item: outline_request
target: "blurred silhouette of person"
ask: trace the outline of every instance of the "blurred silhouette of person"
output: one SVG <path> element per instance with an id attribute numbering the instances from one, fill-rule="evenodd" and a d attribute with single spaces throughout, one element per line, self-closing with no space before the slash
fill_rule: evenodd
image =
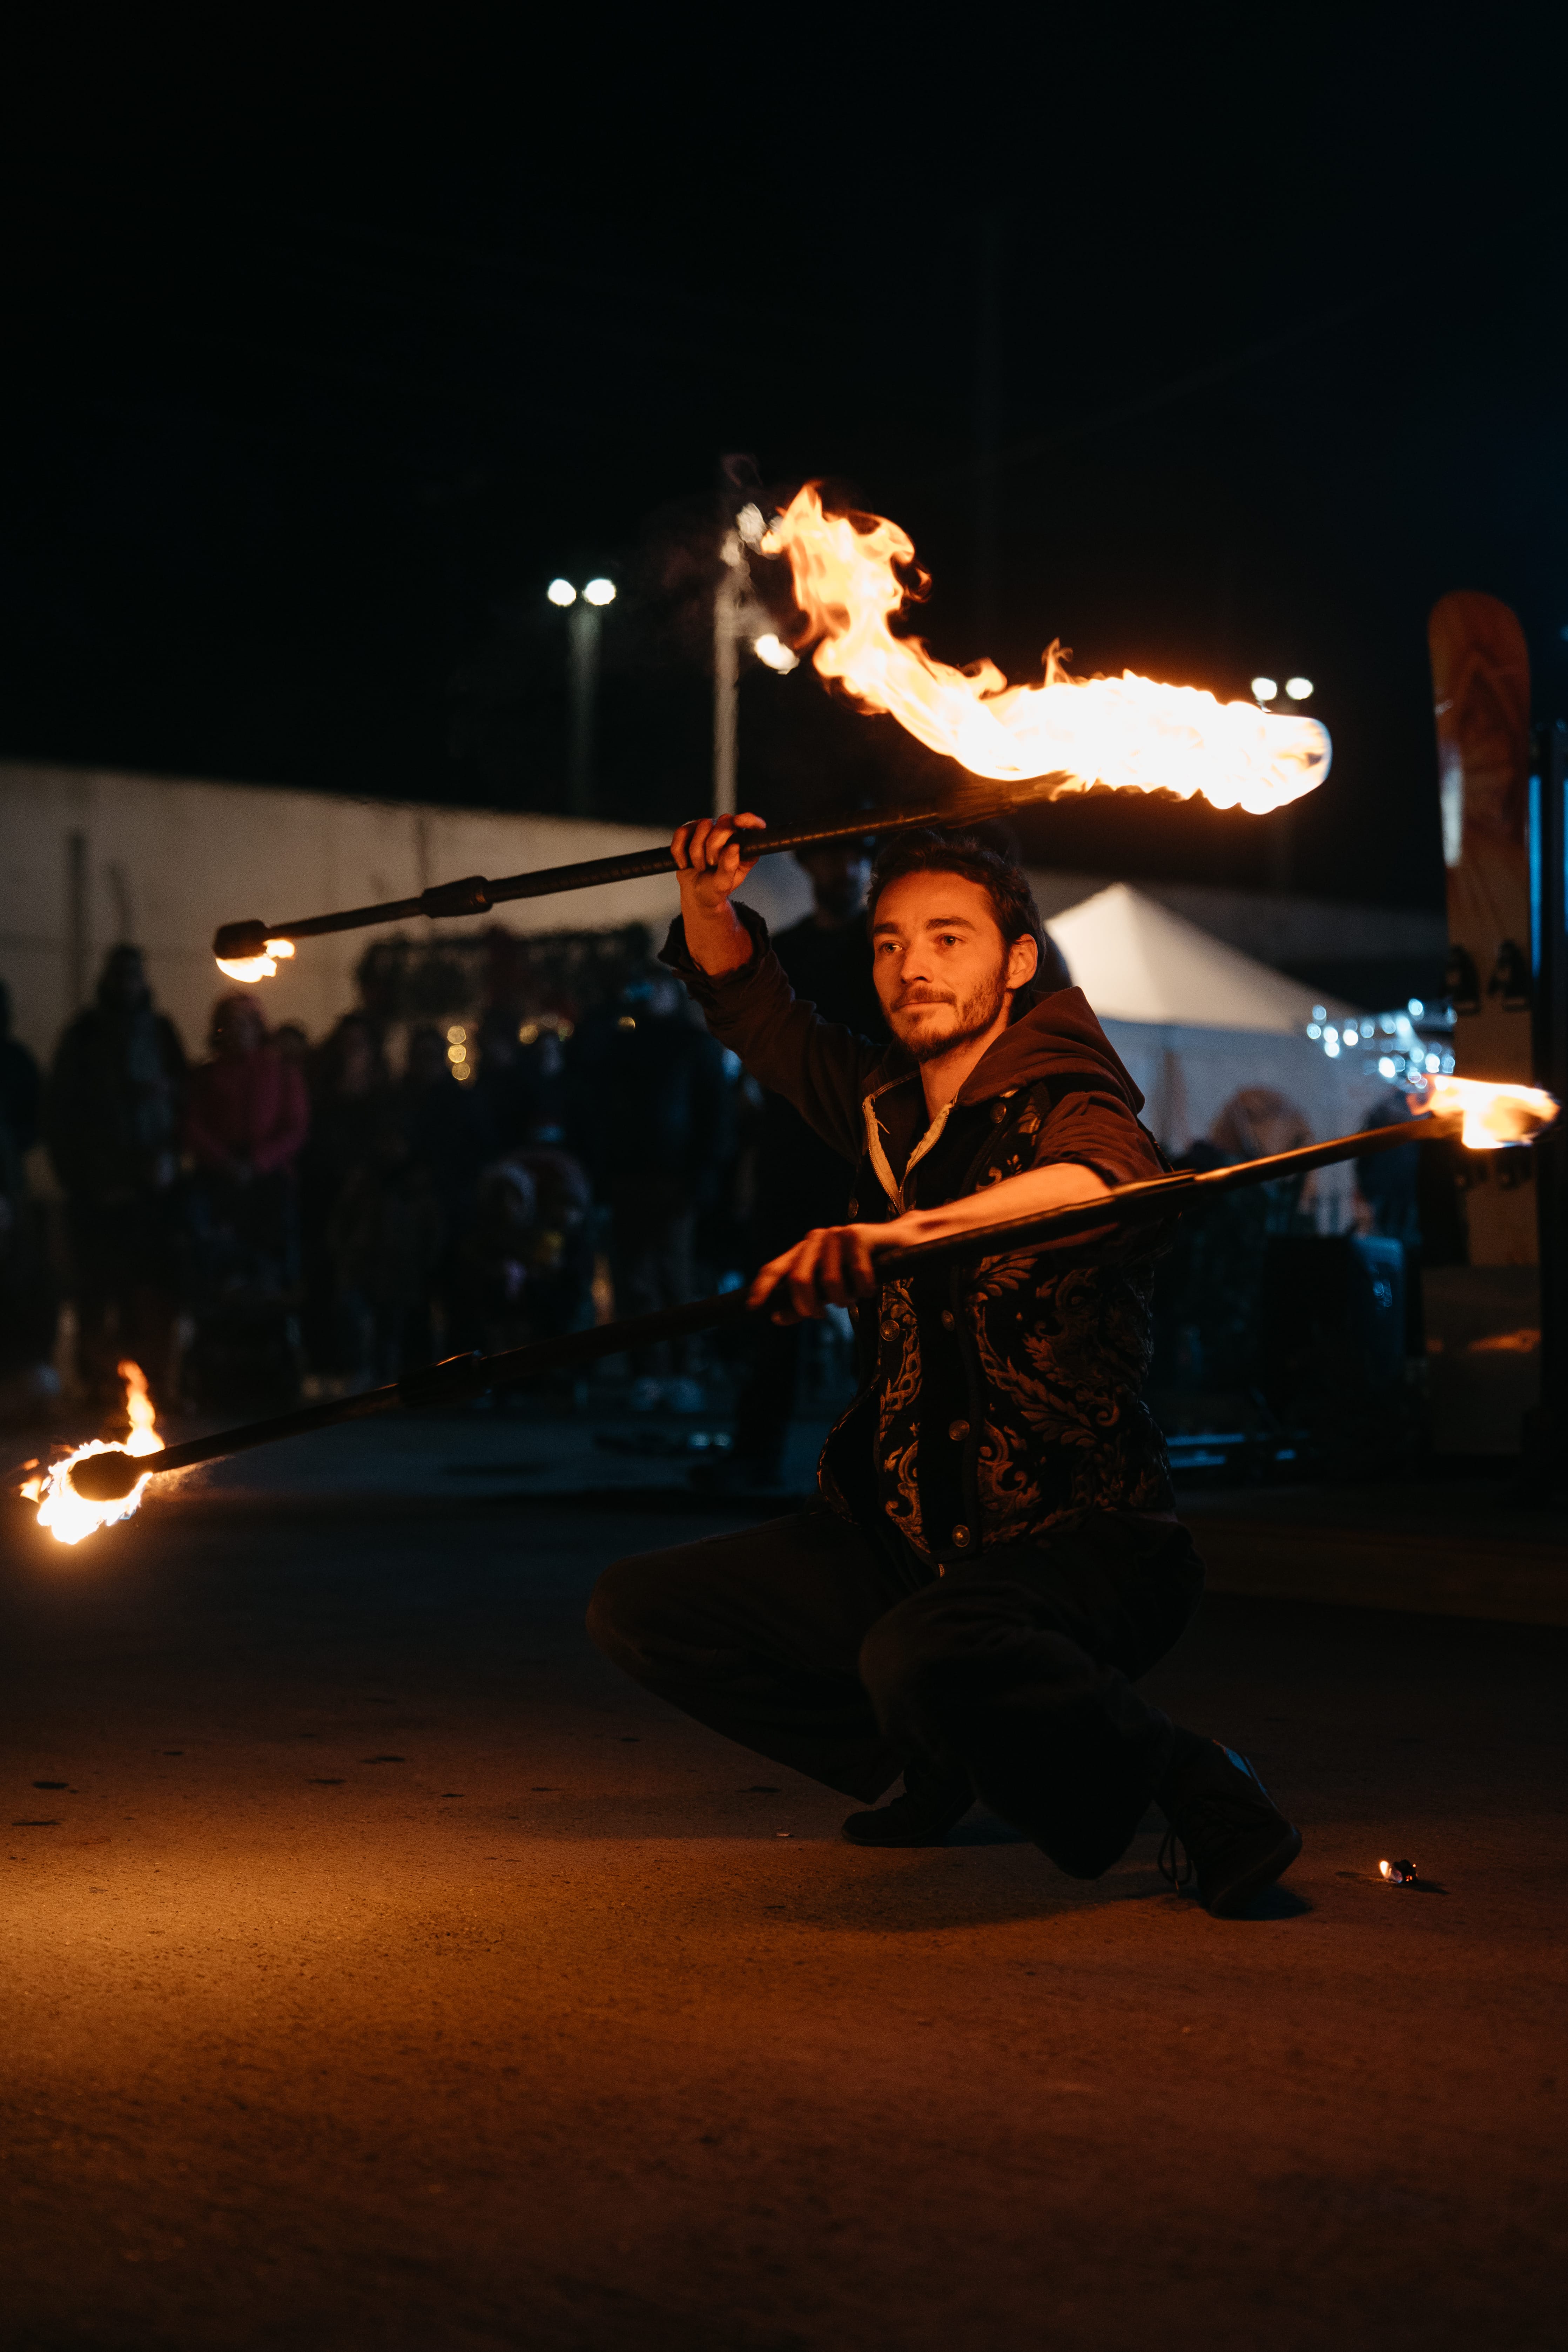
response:
<path id="1" fill-rule="evenodd" d="M 479 1181 L 474 1222 L 454 1250 L 452 1342 L 455 1348 L 471 1347 L 486 1352 L 523 1344 L 532 1335 L 529 1320 L 531 1261 L 537 1224 L 537 1192 L 531 1171 L 504 1160 L 485 1171 Z"/>
<path id="2" fill-rule="evenodd" d="M 1366 1155 L 1355 1160 L 1356 1184 L 1370 1214 L 1373 1232 L 1402 1243 L 1408 1249 L 1418 1249 L 1422 1240 L 1419 1191 L 1423 1147 L 1415 1144 Z M 1408 1122 L 1413 1117 L 1405 1096 L 1390 1088 L 1359 1121 L 1363 1129 L 1371 1130 Z"/>
<path id="3" fill-rule="evenodd" d="M 313 1370 L 343 1372 L 353 1366 L 339 1358 L 344 1325 L 336 1310 L 337 1274 L 331 1236 L 332 1220 L 350 1176 L 372 1160 L 379 1129 L 388 1116 L 391 1090 L 378 1027 L 364 1013 L 352 1012 L 342 1016 L 310 1060 L 310 1129 L 300 1165 L 300 1219 L 306 1351 Z"/>
<path id="4" fill-rule="evenodd" d="M 89 1392 L 100 1402 L 120 1404 L 123 1390 L 115 1367 L 127 1355 L 142 1365 L 155 1400 L 167 1398 L 180 1274 L 175 1183 L 186 1070 L 184 1052 L 173 1024 L 153 1006 L 140 948 L 121 942 L 106 958 L 93 1003 L 68 1024 L 57 1050 L 45 1096 L 44 1129 L 54 1170 L 64 1192 L 78 1320 L 79 1370 Z"/>
<path id="5" fill-rule="evenodd" d="M 329 1243 L 334 1267 L 334 1310 L 338 1319 L 337 1360 L 366 1384 L 384 1383 L 437 1355 L 433 1304 L 447 1237 L 437 1189 L 429 1170 L 412 1149 L 406 1126 L 391 1100 L 384 1099 L 369 1153 L 348 1174 L 329 1223 Z"/>
<path id="6" fill-rule="evenodd" d="M 399 1110 L 411 1152 L 429 1175 L 449 1240 L 454 1242 L 472 1220 L 479 1171 L 491 1155 L 492 1141 L 483 1103 L 477 1097 L 476 1081 L 457 1078 L 443 1031 L 426 1024 L 410 1031 L 404 1077 L 397 1091 Z"/>
<path id="7" fill-rule="evenodd" d="M 302 1024 L 297 1021 L 286 1021 L 277 1025 L 270 1033 L 270 1042 L 284 1061 L 300 1070 L 309 1084 L 308 1072 L 312 1056 L 308 1034 Z"/>
<path id="8" fill-rule="evenodd" d="M 1220 1157 L 1213 1165 L 1236 1164 L 1303 1147 L 1313 1139 L 1310 1121 L 1297 1105 L 1279 1091 L 1264 1085 L 1240 1088 L 1225 1105 L 1211 1128 L 1211 1139 Z"/>
<path id="9" fill-rule="evenodd" d="M 595 1319 L 592 1292 L 595 1260 L 592 1223 L 593 1195 L 586 1172 L 570 1154 L 552 1145 L 536 1144 L 512 1157 L 532 1175 L 536 1190 L 538 1223 L 535 1248 L 535 1325 L 542 1337 L 584 1328 Z"/>
<path id="10" fill-rule="evenodd" d="M 590 1190 L 584 1171 L 567 1154 L 547 1147 L 518 1151 L 484 1171 L 479 1181 L 476 1219 L 454 1250 L 454 1312 L 449 1344 L 489 1351 L 567 1332 L 591 1320 L 593 1259 Z"/>
<path id="11" fill-rule="evenodd" d="M 1229 1393 L 1252 1391 L 1260 1378 L 1264 1273 L 1270 1240 L 1297 1230 L 1304 1180 L 1299 1176 L 1193 1201 L 1155 1272 L 1155 1360 L 1151 1380 L 1155 1387 Z M 1299 1148 L 1313 1140 L 1310 1121 L 1298 1107 L 1277 1089 L 1260 1086 L 1238 1089 L 1217 1115 L 1208 1137 L 1195 1139 L 1173 1165 L 1200 1172 Z"/>
<path id="12" fill-rule="evenodd" d="M 697 1214 L 717 1197 L 726 1171 L 733 1129 L 731 1093 L 721 1048 L 688 1017 L 683 992 L 671 974 L 656 966 L 624 987 L 618 1002 L 583 1024 L 574 1037 L 571 1059 L 572 1140 L 610 1221 L 610 1252 L 617 1316 L 641 1316 L 684 1302 L 693 1296 L 693 1242 Z M 687 1342 L 678 1341 L 632 1352 L 633 1405 L 645 1410 L 664 1402 L 680 1411 L 700 1411 L 702 1400 Z"/>
<path id="13" fill-rule="evenodd" d="M 24 1157 L 39 1139 L 42 1085 L 40 1067 L 30 1051 L 12 1034 L 13 1007 L 9 985 L 0 979 L 0 1118 L 15 1150 Z"/>
<path id="14" fill-rule="evenodd" d="M 479 1075 L 475 1089 L 493 1149 L 505 1154 L 535 1143 L 559 1144 L 564 1133 L 563 1075 L 565 1055 L 554 1026 L 533 1021 L 521 1024 L 498 1007 L 485 1014 L 479 1032 Z"/>
<path id="15" fill-rule="evenodd" d="M 26 1153 L 38 1138 L 42 1077 L 32 1054 L 10 1034 L 11 1003 L 8 987 L 0 981 L 0 1383 L 4 1384 L 5 1410 L 24 1414 L 50 1402 L 58 1391 L 52 1360 L 58 1314 L 58 1286 L 50 1262 L 42 1207 L 33 1195 L 25 1169 Z"/>
<path id="16" fill-rule="evenodd" d="M 206 1254 L 206 1275 L 221 1289 L 278 1290 L 291 1281 L 295 1266 L 293 1171 L 309 1132 L 309 1102 L 302 1071 L 268 1039 L 265 1019 L 253 995 L 236 991 L 217 1000 L 209 1034 L 210 1056 L 190 1077 L 184 1139 L 195 1168 L 193 1211 Z"/>

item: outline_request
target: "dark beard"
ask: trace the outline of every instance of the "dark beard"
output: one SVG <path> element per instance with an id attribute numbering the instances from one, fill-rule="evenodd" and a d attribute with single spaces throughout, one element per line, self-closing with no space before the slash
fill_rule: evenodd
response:
<path id="1" fill-rule="evenodd" d="M 941 1057 L 970 1043 L 985 1033 L 995 1020 L 1005 997 L 1005 963 L 999 963 L 993 982 L 976 991 L 957 1008 L 958 1026 L 948 1035 L 904 1046 L 919 1066 Z"/>

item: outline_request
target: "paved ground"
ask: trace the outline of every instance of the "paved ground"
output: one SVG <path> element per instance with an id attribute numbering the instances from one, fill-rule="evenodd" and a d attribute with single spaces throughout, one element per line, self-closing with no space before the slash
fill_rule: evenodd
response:
<path id="1" fill-rule="evenodd" d="M 838 1800 L 678 1719 L 612 1675 L 580 1631 L 592 1577 L 617 1552 L 715 1528 L 671 1495 L 531 1499 L 492 1479 L 434 1476 L 307 1493 L 283 1478 L 174 1502 L 72 1553 L 14 1522 L 5 1580 L 5 1966 L 0 2342 L 21 2352 L 155 2347 L 635 2347 L 707 2352 L 1013 2347 L 1533 2347 L 1560 2342 L 1565 2163 L 1564 1632 L 1227 1596 L 1213 1600 L 1156 1688 L 1183 1718 L 1247 1744 L 1309 1835 L 1274 1916 L 1217 1924 L 1162 1889 L 1151 1834 L 1097 1887 L 1078 1886 L 984 1820 L 942 1852 L 868 1855 L 837 1841 Z M 1405 1852 L 1443 1891 L 1391 1894 L 1375 1863 Z"/>

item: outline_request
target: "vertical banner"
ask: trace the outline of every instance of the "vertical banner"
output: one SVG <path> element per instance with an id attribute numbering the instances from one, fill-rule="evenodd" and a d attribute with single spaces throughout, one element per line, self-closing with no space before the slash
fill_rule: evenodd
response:
<path id="1" fill-rule="evenodd" d="M 1527 1082 L 1532 1077 L 1531 1005 L 1531 965 L 1530 852 L 1531 694 L 1528 648 L 1518 619 L 1507 605 L 1484 593 L 1461 591 L 1442 597 L 1430 614 L 1428 634 L 1434 687 L 1449 940 L 1448 986 L 1457 1016 L 1454 1045 L 1459 1075 Z M 1538 1258 L 1531 1153 L 1472 1154 L 1467 1204 L 1471 1265 L 1532 1266 Z"/>

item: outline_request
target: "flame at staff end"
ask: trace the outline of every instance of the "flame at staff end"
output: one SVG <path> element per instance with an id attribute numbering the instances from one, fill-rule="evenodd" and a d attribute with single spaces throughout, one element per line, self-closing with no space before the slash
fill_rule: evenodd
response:
<path id="1" fill-rule="evenodd" d="M 1543 1089 L 1515 1083 L 1486 1081 L 1435 1075 L 1426 1080 L 1425 1091 L 1409 1093 L 1406 1098 L 1414 1113 L 1462 1114 L 1461 1143 L 1470 1150 L 1491 1150 L 1531 1141 L 1556 1119 L 1559 1108 L 1553 1097 Z"/>
<path id="2" fill-rule="evenodd" d="M 155 1431 L 155 1415 L 146 1380 L 139 1365 L 129 1360 L 119 1363 L 118 1371 L 126 1385 L 126 1412 L 131 1433 L 123 1445 L 96 1439 L 74 1450 L 68 1457 L 26 1481 L 20 1490 L 24 1497 L 38 1502 L 37 1521 L 61 1544 L 75 1545 L 94 1532 L 129 1517 L 138 1509 L 151 1475 L 143 1473 L 127 1496 L 95 1501 L 79 1491 L 69 1475 L 76 1465 L 91 1456 L 115 1453 L 141 1458 L 164 1450 L 164 1440 Z"/>
<path id="3" fill-rule="evenodd" d="M 898 572 L 915 563 L 912 541 L 888 519 L 825 514 L 816 485 L 807 484 L 762 541 L 763 553 L 788 555 L 796 601 L 809 621 L 816 668 L 866 710 L 889 713 L 927 747 L 953 758 L 974 775 L 1005 783 L 1038 782 L 1045 799 L 1093 786 L 1204 798 L 1216 807 L 1266 814 L 1311 792 L 1328 773 L 1332 751 L 1326 729 L 1309 717 L 1264 711 L 1252 702 L 1222 703 L 1205 689 L 1168 686 L 1126 672 L 1120 677 L 1072 678 L 1050 649 L 1042 685 L 1012 687 L 988 659 L 962 671 L 934 659 L 918 638 L 895 636 L 889 624 L 924 586 L 908 589 Z"/>
<path id="4" fill-rule="evenodd" d="M 256 956 L 229 960 L 215 958 L 218 970 L 227 977 L 241 983 L 249 984 L 276 975 L 279 961 L 292 959 L 296 951 L 294 943 L 290 939 L 267 939 L 263 952 Z"/>

